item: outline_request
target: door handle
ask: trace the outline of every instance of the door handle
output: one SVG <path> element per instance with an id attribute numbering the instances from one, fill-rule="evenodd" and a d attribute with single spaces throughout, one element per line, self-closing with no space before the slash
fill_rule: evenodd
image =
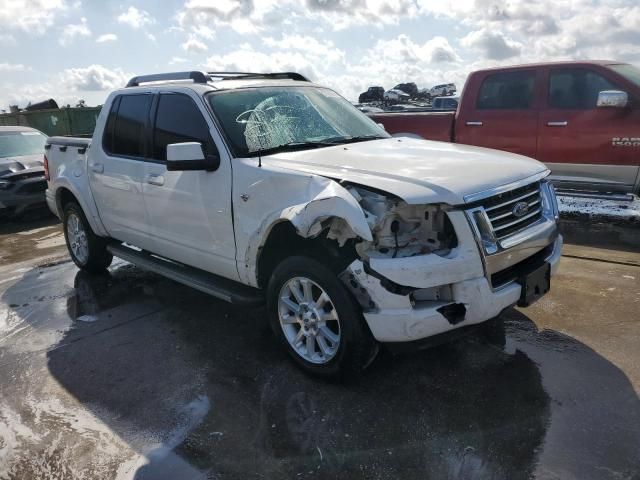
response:
<path id="1" fill-rule="evenodd" d="M 470 126 L 483 126 L 483 122 L 481 121 L 467 121 L 465 124 L 465 125 Z"/>
<path id="2" fill-rule="evenodd" d="M 146 183 L 153 185 L 160 186 L 164 185 L 164 178 L 162 175 L 161 175 L 150 174 L 145 177 Z"/>
<path id="3" fill-rule="evenodd" d="M 90 165 L 91 170 L 96 173 L 103 173 L 104 171 L 104 165 L 100 163 L 94 163 Z"/>
<path id="4" fill-rule="evenodd" d="M 547 126 L 554 127 L 563 127 L 568 125 L 568 122 L 566 121 L 549 121 L 548 123 L 547 121 Z"/>

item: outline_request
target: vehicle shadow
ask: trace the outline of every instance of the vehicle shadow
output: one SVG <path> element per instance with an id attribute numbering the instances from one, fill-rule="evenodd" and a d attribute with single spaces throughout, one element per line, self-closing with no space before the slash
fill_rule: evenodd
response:
<path id="1" fill-rule="evenodd" d="M 557 332 L 539 330 L 529 318 L 514 309 L 504 315 L 506 343 L 493 343 L 477 335 L 411 355 L 381 355 L 359 381 L 346 384 L 326 383 L 302 374 L 286 357 L 267 328 L 263 310 L 242 310 L 127 264 L 100 276 L 88 276 L 68 266 L 58 266 L 73 284 L 73 289 L 58 298 L 65 306 L 56 314 L 68 317 L 70 326 L 46 353 L 49 374 L 83 407 L 144 458 L 128 472 L 134 479 L 245 478 L 365 478 L 526 479 L 541 473 L 544 478 L 614 478 L 622 472 L 631 476 L 638 466 L 636 455 L 640 442 L 640 401 L 626 376 L 612 363 L 575 339 Z M 18 306 L 24 293 L 36 287 L 43 275 L 34 270 L 5 292 L 2 303 Z M 563 454 L 548 457 L 546 445 L 559 446 Z M 30 314 L 24 321 L 40 325 L 47 320 Z M 564 424 L 577 412 L 581 425 Z M 562 377 L 562 371 L 571 371 L 570 382 Z M 561 403 L 569 397 L 574 404 Z"/>
<path id="2" fill-rule="evenodd" d="M 38 228 L 51 226 L 60 223 L 60 220 L 51 213 L 45 206 L 44 208 L 27 212 L 24 216 L 18 219 L 12 219 L 0 218 L 0 235 L 8 235 Z"/>

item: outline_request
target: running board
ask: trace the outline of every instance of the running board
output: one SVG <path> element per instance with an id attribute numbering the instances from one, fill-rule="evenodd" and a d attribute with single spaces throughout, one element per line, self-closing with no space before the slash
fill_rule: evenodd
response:
<path id="1" fill-rule="evenodd" d="M 192 267 L 161 258 L 144 251 L 131 248 L 122 244 L 114 242 L 107 245 L 107 250 L 113 255 L 144 269 L 148 270 L 233 304 L 252 307 L 264 304 L 264 296 L 260 290 Z"/>

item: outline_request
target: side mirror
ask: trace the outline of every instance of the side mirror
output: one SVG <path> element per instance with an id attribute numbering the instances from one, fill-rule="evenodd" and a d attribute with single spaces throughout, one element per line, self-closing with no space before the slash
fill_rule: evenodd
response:
<path id="1" fill-rule="evenodd" d="M 217 170 L 220 164 L 220 159 L 218 153 L 205 156 L 201 144 L 197 142 L 184 142 L 184 143 L 167 144 L 167 159 L 166 166 L 168 171 L 186 171 L 203 170 L 212 171 Z"/>
<path id="2" fill-rule="evenodd" d="M 384 125 L 384 124 L 378 122 L 377 124 L 382 130 L 386 131 L 386 129 Z"/>
<path id="3" fill-rule="evenodd" d="M 604 107 L 623 108 L 627 106 L 628 102 L 628 95 L 625 91 L 612 90 L 608 90 L 599 92 L 597 100 L 597 107 Z"/>

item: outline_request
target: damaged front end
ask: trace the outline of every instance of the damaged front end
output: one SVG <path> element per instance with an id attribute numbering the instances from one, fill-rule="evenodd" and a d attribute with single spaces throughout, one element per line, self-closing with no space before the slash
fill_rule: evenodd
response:
<path id="1" fill-rule="evenodd" d="M 363 308 L 364 315 L 376 340 L 387 342 L 395 342 L 415 340 L 442 333 L 458 326 L 481 322 L 498 314 L 505 306 L 517 300 L 517 291 L 505 289 L 503 301 L 493 302 L 495 294 L 488 285 L 473 234 L 463 212 L 446 205 L 411 205 L 394 196 L 357 186 L 344 186 L 361 206 L 372 234 L 370 240 L 360 240 L 355 247 L 358 256 L 341 275 L 341 279 Z"/>

